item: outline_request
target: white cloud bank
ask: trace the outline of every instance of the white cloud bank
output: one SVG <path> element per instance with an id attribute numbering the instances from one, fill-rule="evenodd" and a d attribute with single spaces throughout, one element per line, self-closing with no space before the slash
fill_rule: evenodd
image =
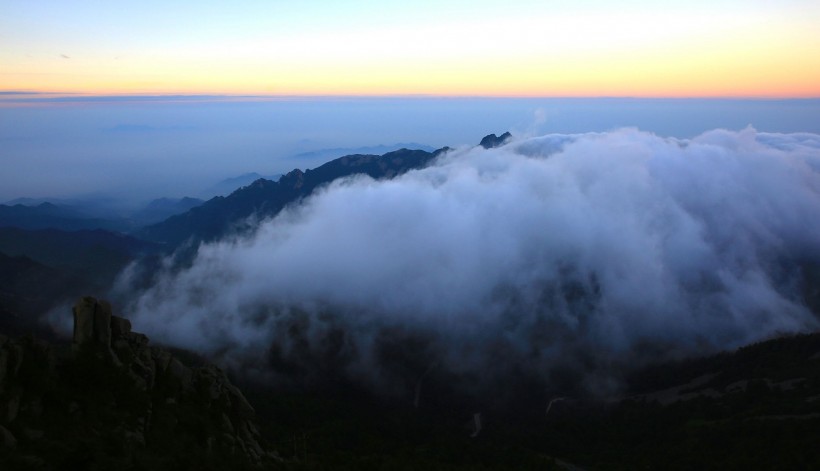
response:
<path id="1" fill-rule="evenodd" d="M 455 374 L 487 377 L 488 372 L 513 369 L 546 378 L 556 366 L 582 366 L 594 372 L 645 356 L 683 355 L 734 347 L 777 334 L 818 328 L 818 320 L 803 303 L 803 270 L 820 262 L 820 136 L 812 134 L 768 134 L 749 129 L 738 132 L 715 130 L 690 140 L 668 139 L 631 129 L 595 134 L 551 135 L 515 141 L 498 149 L 469 148 L 449 152 L 432 166 L 389 181 L 354 178 L 335 183 L 303 203 L 261 224 L 254 236 L 203 245 L 190 269 L 162 274 L 154 287 L 141 294 L 130 308 L 136 327 L 158 340 L 213 354 L 224 354 L 307 376 L 328 372 L 373 381 L 374 372 L 407 368 L 407 375 L 419 377 L 433 364 Z M 591 388 L 601 375 L 591 374 L 585 379 Z"/>

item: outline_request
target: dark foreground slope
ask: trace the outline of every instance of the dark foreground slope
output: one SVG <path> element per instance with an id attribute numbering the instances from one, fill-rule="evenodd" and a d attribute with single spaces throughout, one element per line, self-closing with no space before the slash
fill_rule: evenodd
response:
<path id="1" fill-rule="evenodd" d="M 547 419 L 543 438 L 553 442 L 551 450 L 597 469 L 738 469 L 820 469 L 820 396 L 820 333 L 771 340 L 706 358 L 657 365 L 633 374 L 629 382 L 631 391 L 611 406 L 602 408 L 599 414 L 585 414 L 585 402 L 569 400 L 558 403 Z"/>
<path id="2" fill-rule="evenodd" d="M 123 469 L 255 469 L 273 465 L 280 460 L 262 440 L 255 424 L 253 409 L 239 390 L 230 383 L 224 373 L 212 365 L 189 366 L 165 349 L 149 346 L 145 335 L 131 332 L 129 321 L 111 315 L 110 304 L 84 297 L 74 307 L 74 340 L 72 345 L 52 344 L 29 337 L 18 340 L 0 336 L 0 437 L 0 469 L 75 469 L 98 470 Z"/>
<path id="3" fill-rule="evenodd" d="M 632 470 L 639 469 L 687 470 L 820 469 L 820 385 L 820 333 L 775 339 L 711 357 L 659 365 L 633 373 L 628 382 L 628 390 L 618 397 L 559 397 L 537 402 L 525 399 L 506 410 L 468 409 L 457 399 L 431 407 L 375 401 L 363 394 L 331 392 L 304 394 L 279 394 L 276 400 L 261 400 L 265 393 L 249 388 L 249 398 L 257 404 L 260 417 L 275 417 L 276 435 L 295 439 L 295 446 L 282 449 L 283 456 L 309 462 L 312 469 L 538 469 Z"/>
<path id="4" fill-rule="evenodd" d="M 652 469 L 820 469 L 820 345 L 820 333 L 771 340 L 711 357 L 653 366 L 630 374 L 625 392 L 618 397 L 554 397 L 541 401 L 529 400 L 527 393 L 512 407 L 493 407 L 492 398 L 482 405 L 455 397 L 419 403 L 382 398 L 352 387 L 318 390 L 287 390 L 246 377 L 237 379 L 243 394 L 217 368 L 190 354 L 148 346 L 145 336 L 130 331 L 129 321 L 110 315 L 109 305 L 86 297 L 76 304 L 74 345 L 0 337 L 0 469 L 298 469 L 321 470 L 399 469 L 460 470 L 517 469 L 609 470 Z"/>
<path id="5" fill-rule="evenodd" d="M 255 224 L 246 220 L 251 217 L 262 218 L 274 216 L 286 206 L 309 195 L 318 188 L 340 178 L 363 173 L 375 179 L 391 178 L 411 170 L 424 167 L 445 150 L 429 151 L 401 149 L 381 156 L 371 155 L 350 155 L 336 159 L 312 170 L 302 171 L 297 169 L 283 176 L 276 182 L 264 179 L 256 180 L 253 184 L 239 189 L 226 197 L 216 197 L 191 210 L 140 230 L 135 235 L 140 238 L 165 244 L 168 248 L 174 248 L 185 242 L 212 241 L 229 234 L 246 230 Z"/>

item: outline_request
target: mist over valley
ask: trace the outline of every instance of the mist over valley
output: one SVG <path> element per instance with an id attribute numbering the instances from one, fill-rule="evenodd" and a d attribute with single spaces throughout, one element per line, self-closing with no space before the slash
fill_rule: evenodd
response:
<path id="1" fill-rule="evenodd" d="M 393 176 L 349 174 L 324 185 L 309 184 L 312 171 L 287 174 L 277 185 L 307 189 L 284 205 L 235 218 L 234 233 L 197 233 L 190 217 L 187 224 L 199 245 L 190 260 L 166 259 L 147 290 L 130 298 L 129 310 L 144 328 L 162 340 L 221 357 L 235 367 L 261 368 L 260 374 L 309 381 L 334 375 L 401 394 L 412 393 L 415 380 L 433 367 L 464 379 L 467 389 L 505 385 L 509 375 L 528 375 L 548 390 L 568 368 L 576 377 L 562 386 L 579 393 L 606 394 L 617 392 L 622 371 L 654 362 L 708 354 L 788 333 L 813 331 L 817 326 L 816 306 L 810 306 L 820 253 L 820 228 L 812 217 L 820 211 L 817 135 L 761 133 L 748 129 L 737 132 L 715 130 L 688 140 L 665 138 L 635 130 L 511 139 L 497 148 L 467 147 L 433 153 L 392 153 L 375 160 L 406 167 Z M 129 276 L 142 270 L 136 264 L 119 281 L 118 289 L 129 299 Z M 403 358 L 389 356 L 390 345 L 401 346 Z M 356 156 L 339 161 L 355 167 Z"/>

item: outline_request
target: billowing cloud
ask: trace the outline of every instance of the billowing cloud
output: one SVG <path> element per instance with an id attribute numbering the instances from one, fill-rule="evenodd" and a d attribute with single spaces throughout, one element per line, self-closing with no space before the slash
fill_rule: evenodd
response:
<path id="1" fill-rule="evenodd" d="M 816 329 L 819 321 L 804 303 L 806 270 L 816 270 L 820 256 L 820 136 L 809 134 L 768 134 L 749 129 L 738 132 L 715 130 L 688 140 L 668 139 L 629 128 L 605 133 L 543 136 L 514 141 L 498 149 L 464 148 L 447 153 L 432 166 L 385 182 L 359 177 L 336 182 L 303 203 L 261 223 L 254 235 L 201 246 L 190 268 L 160 272 L 156 285 L 138 295 L 130 308 L 137 328 L 160 340 L 257 367 L 279 377 L 317 378 L 331 374 L 384 387 L 404 389 L 433 369 L 480 384 L 520 374 L 548 383 L 570 370 L 589 389 L 605 388 L 615 369 L 628 364 L 730 348 L 781 333 Z"/>

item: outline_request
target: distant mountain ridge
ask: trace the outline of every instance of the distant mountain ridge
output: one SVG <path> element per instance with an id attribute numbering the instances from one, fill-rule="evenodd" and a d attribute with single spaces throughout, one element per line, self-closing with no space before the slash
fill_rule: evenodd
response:
<path id="1" fill-rule="evenodd" d="M 341 157 L 311 170 L 302 171 L 297 169 L 283 176 L 276 182 L 265 179 L 258 179 L 250 185 L 240 188 L 226 197 L 216 197 L 197 207 L 159 223 L 144 228 L 134 233 L 137 237 L 154 242 L 162 243 L 172 249 L 187 241 L 197 242 L 214 240 L 233 232 L 247 230 L 242 221 L 251 216 L 270 217 L 282 210 L 285 206 L 309 195 L 317 188 L 340 178 L 357 174 L 364 174 L 376 179 L 389 179 L 413 169 L 424 167 L 449 148 L 443 148 L 432 152 L 402 149 L 381 155 L 358 154 Z"/>
<path id="2" fill-rule="evenodd" d="M 205 202 L 196 198 L 159 198 L 138 210 L 127 211 L 122 217 L 112 218 L 93 217 L 97 213 L 80 210 L 85 206 L 55 204 L 46 200 L 18 198 L 13 206 L 0 204 L 0 227 L 11 227 L 28 230 L 53 229 L 71 231 L 104 229 L 108 231 L 129 233 L 138 238 L 160 243 L 171 249 L 186 241 L 210 241 L 236 230 L 243 231 L 243 220 L 251 216 L 268 217 L 275 215 L 287 205 L 309 195 L 318 187 L 340 178 L 357 174 L 365 174 L 376 179 L 389 179 L 413 169 L 422 168 L 448 148 L 435 150 L 422 144 L 408 143 L 406 147 L 420 147 L 424 149 L 403 148 L 382 154 L 358 153 L 339 157 L 320 166 L 303 172 L 297 169 L 283 176 L 277 175 L 266 177 L 254 172 L 223 180 L 205 192 L 212 194 L 226 193 L 228 196 L 216 196 Z M 494 133 L 485 137 L 480 145 L 500 145 L 510 138 L 509 132 L 497 137 Z M 351 149 L 338 148 L 298 154 L 305 159 Z M 380 150 L 406 144 L 363 147 L 355 150 Z"/>
<path id="3" fill-rule="evenodd" d="M 367 146 L 352 148 L 336 148 L 322 149 L 299 153 L 293 157 L 300 159 L 315 159 L 324 158 L 324 159 L 341 157 L 347 155 L 380 155 L 402 149 L 415 150 L 421 150 L 433 153 L 436 149 L 434 147 L 412 142 L 414 143 L 398 143 L 390 145 L 381 145 Z"/>
<path id="4" fill-rule="evenodd" d="M 251 172 L 222 180 L 201 192 L 201 196 L 208 199 L 218 196 L 226 196 L 233 192 L 239 188 L 246 186 L 261 178 L 273 181 L 277 181 L 283 174 L 277 174 L 265 176 L 255 172 Z"/>
<path id="5" fill-rule="evenodd" d="M 203 200 L 189 197 L 175 198 L 157 198 L 137 209 L 125 208 L 116 209 L 101 207 L 95 207 L 93 202 L 26 198 L 19 198 L 7 204 L 0 205 L 0 227 L 13 227 L 30 230 L 55 229 L 67 231 L 94 230 L 98 229 L 115 232 L 130 232 L 140 227 L 158 222 L 202 204 Z"/>
<path id="6" fill-rule="evenodd" d="M 169 198 L 166 197 L 153 200 L 140 210 L 133 213 L 132 218 L 139 226 L 156 223 L 175 215 L 191 209 L 205 202 L 201 199 L 189 197 L 177 198 Z"/>
<path id="7" fill-rule="evenodd" d="M 101 291 L 109 289 L 113 280 L 132 261 L 159 251 L 158 245 L 121 234 L 102 230 L 62 231 L 53 229 L 29 230 L 11 227 L 0 228 L 0 326 L 10 321 L 23 326 L 34 327 L 41 316 L 56 304 L 90 291 Z"/>
<path id="8" fill-rule="evenodd" d="M 73 296 L 74 292 L 83 287 L 83 281 L 72 273 L 46 266 L 26 256 L 12 256 L 0 251 L 0 332 L 7 334 L 21 335 L 36 328 L 41 314 L 58 302 L 62 301 L 67 296 Z"/>
<path id="9" fill-rule="evenodd" d="M 52 229 L 30 230 L 8 227 L 0 229 L 0 251 L 10 256 L 25 256 L 41 264 L 58 269 L 79 273 L 98 273 L 100 280 L 109 280 L 114 276 L 129 262 L 138 256 L 157 251 L 157 245 L 125 235 L 101 230 L 65 231 Z"/>
<path id="10" fill-rule="evenodd" d="M 101 229 L 113 231 L 122 231 L 128 229 L 128 223 L 122 220 L 118 220 L 90 217 L 70 207 L 59 206 L 49 202 L 44 202 L 34 206 L 29 206 L 21 204 L 10 205 L 0 205 L 0 227 L 14 227 L 32 230 L 45 229 L 82 230 Z"/>

